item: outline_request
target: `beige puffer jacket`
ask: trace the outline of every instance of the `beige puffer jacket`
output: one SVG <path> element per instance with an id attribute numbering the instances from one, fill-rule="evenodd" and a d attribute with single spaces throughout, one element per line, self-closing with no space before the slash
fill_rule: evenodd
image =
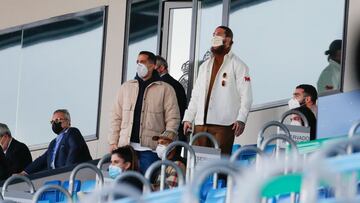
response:
<path id="1" fill-rule="evenodd" d="M 141 114 L 140 123 L 140 133 L 139 137 L 141 146 L 148 147 L 155 150 L 158 142 L 152 140 L 152 136 L 157 136 L 166 131 L 171 131 L 176 133 L 180 123 L 180 115 L 175 92 L 171 86 L 164 82 L 158 81 L 152 83 L 145 89 Z M 134 113 L 138 92 L 138 80 L 130 80 L 123 84 L 119 89 L 112 113 L 112 132 L 109 138 L 109 144 L 117 144 L 118 146 L 122 146 L 130 144 L 130 140 L 133 123 Z"/>

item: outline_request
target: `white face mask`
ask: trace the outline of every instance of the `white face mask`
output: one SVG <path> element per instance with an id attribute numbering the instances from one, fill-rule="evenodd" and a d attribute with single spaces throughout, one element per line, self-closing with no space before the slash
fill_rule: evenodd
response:
<path id="1" fill-rule="evenodd" d="M 162 157 L 165 151 L 166 147 L 165 145 L 159 144 L 158 144 L 156 148 L 156 152 L 159 158 L 162 159 Z"/>
<path id="2" fill-rule="evenodd" d="M 302 126 L 302 124 L 300 120 L 298 119 L 300 119 L 298 115 L 293 115 L 292 114 L 291 119 L 290 125 L 298 126 Z M 295 119 L 296 117 L 296 121 Z"/>
<path id="3" fill-rule="evenodd" d="M 217 47 L 223 45 L 223 42 L 224 38 L 220 36 L 215 36 L 217 35 L 213 36 L 213 37 L 211 41 L 211 46 L 213 47 Z"/>
<path id="4" fill-rule="evenodd" d="M 148 73 L 148 69 L 147 68 L 144 64 L 140 63 L 138 63 L 137 68 L 137 73 L 140 78 L 144 78 Z"/>
<path id="5" fill-rule="evenodd" d="M 300 107 L 300 105 L 299 101 L 294 98 L 293 98 L 289 100 L 288 103 L 289 109 L 294 109 Z"/>

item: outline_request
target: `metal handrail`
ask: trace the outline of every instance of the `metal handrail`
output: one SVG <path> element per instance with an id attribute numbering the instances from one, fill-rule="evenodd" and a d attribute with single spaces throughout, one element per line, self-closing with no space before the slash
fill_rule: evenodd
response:
<path id="1" fill-rule="evenodd" d="M 197 133 L 191 138 L 189 143 L 191 144 L 189 145 L 193 145 L 196 140 L 201 137 L 205 137 L 204 136 L 208 138 L 213 144 L 214 148 L 219 149 L 219 145 L 217 141 L 213 135 L 207 132 L 200 132 L 198 133 Z"/>
<path id="2" fill-rule="evenodd" d="M 189 181 L 193 180 L 193 174 L 195 170 L 196 162 L 196 155 L 194 149 L 188 144 L 184 142 L 180 141 L 175 141 L 171 143 L 166 147 L 166 148 L 163 155 L 162 160 L 167 160 L 167 156 L 170 151 L 177 146 L 179 146 L 183 147 L 189 152 L 191 156 L 190 156 L 189 160 L 186 165 L 186 175 L 185 173 L 186 178 L 186 182 L 191 182 Z M 161 167 L 161 174 L 164 175 L 165 173 L 165 168 L 163 167 Z"/>
<path id="3" fill-rule="evenodd" d="M 80 164 L 73 169 L 70 175 L 69 182 L 69 188 L 68 190 L 71 195 L 73 195 L 73 191 L 74 187 L 75 177 L 76 175 L 81 169 L 88 168 L 94 171 L 97 175 L 97 179 L 99 179 L 99 182 L 97 183 L 100 188 L 103 187 L 104 182 L 104 178 L 102 173 L 96 166 L 89 163 L 84 163 Z"/>
<path id="4" fill-rule="evenodd" d="M 208 177 L 212 174 L 219 173 L 226 174 L 229 176 L 228 181 L 229 181 L 227 187 L 226 198 L 225 202 L 227 203 L 231 202 L 231 198 L 232 194 L 231 193 L 233 189 L 233 180 L 235 181 L 235 185 L 238 185 L 236 177 L 241 171 L 234 166 L 233 163 L 227 160 L 217 160 L 215 161 L 206 163 L 198 170 L 196 175 L 197 179 L 192 182 L 192 186 L 190 188 L 194 191 L 190 193 L 195 196 L 198 200 L 198 196 L 200 189 L 200 188 L 204 181 L 208 179 Z"/>
<path id="5" fill-rule="evenodd" d="M 257 145 L 257 147 L 260 147 L 262 142 L 264 138 L 264 134 L 267 128 L 268 129 L 269 127 L 276 126 L 282 129 L 288 137 L 291 137 L 290 132 L 287 127 L 283 124 L 277 121 L 271 121 L 265 124 L 264 125 L 260 130 L 258 134 Z"/>
<path id="6" fill-rule="evenodd" d="M 291 146 L 291 150 L 297 153 L 295 154 L 298 154 L 298 151 L 297 146 L 294 140 L 287 136 L 279 134 L 276 134 L 271 136 L 266 139 L 265 139 L 260 148 L 263 152 L 264 151 L 267 145 L 271 143 L 273 141 L 278 140 L 282 140 L 288 142 Z"/>
<path id="7" fill-rule="evenodd" d="M 2 196 L 5 197 L 5 192 L 7 192 L 7 189 L 10 184 L 11 183 L 15 180 L 22 180 L 27 183 L 27 184 L 30 188 L 30 193 L 32 194 L 36 193 L 34 192 L 36 191 L 34 186 L 30 179 L 28 177 L 20 175 L 15 175 L 17 174 L 13 175 L 7 179 L 3 185 L 2 192 Z"/>
<path id="8" fill-rule="evenodd" d="M 355 136 L 345 140 L 341 140 L 337 142 L 335 142 L 325 146 L 325 147 L 320 150 L 315 154 L 314 153 L 314 157 L 325 158 L 329 157 L 334 154 L 345 154 L 345 148 L 346 150 L 349 146 L 353 147 L 354 146 L 359 148 L 360 146 L 360 136 Z"/>
<path id="9" fill-rule="evenodd" d="M 351 127 L 348 134 L 348 137 L 351 138 L 354 136 L 357 130 L 360 126 L 360 120 L 356 121 L 355 121 Z M 349 145 L 347 148 L 347 153 L 350 154 L 353 152 L 353 149 L 352 145 Z"/>
<path id="10" fill-rule="evenodd" d="M 176 170 L 179 182 L 178 181 L 178 186 L 180 186 L 184 185 L 185 179 L 184 175 L 180 168 L 175 163 L 168 160 L 158 160 L 149 166 L 145 173 L 145 178 L 149 180 L 151 179 L 151 175 L 154 173 L 157 168 L 163 165 L 170 166 L 174 168 Z M 164 187 L 164 183 L 161 183 L 161 182 L 165 180 L 166 179 L 161 177 L 160 181 L 160 186 L 163 185 Z M 160 191 L 164 190 L 165 189 L 160 187 Z"/>
<path id="11" fill-rule="evenodd" d="M 198 132 L 200 133 L 196 133 L 192 138 L 191 136 L 190 142 L 189 142 L 191 146 L 192 146 L 197 139 L 201 137 L 207 137 L 212 143 L 215 149 L 219 149 L 219 145 L 218 142 L 213 135 L 207 132 Z M 213 184 L 213 188 L 216 189 L 217 187 L 217 183 L 218 175 L 219 174 L 215 173 L 213 179 L 214 180 Z"/>
<path id="12" fill-rule="evenodd" d="M 105 154 L 99 161 L 97 165 L 97 168 L 101 170 L 102 170 L 102 165 L 103 167 L 104 163 L 109 162 L 111 159 L 111 154 L 109 153 L 107 154 Z"/>
<path id="13" fill-rule="evenodd" d="M 45 185 L 39 189 L 34 195 L 32 203 L 37 203 L 39 200 L 43 192 L 48 191 L 46 190 L 53 189 L 58 190 L 63 193 L 66 197 L 67 198 L 67 202 L 73 203 L 72 195 L 65 189 L 62 187 L 58 185 Z"/>
<path id="14" fill-rule="evenodd" d="M 283 123 L 286 118 L 291 115 L 295 114 L 299 116 L 300 116 L 304 123 L 305 128 L 306 127 L 309 127 L 309 124 L 307 119 L 303 113 L 297 110 L 291 109 L 293 110 L 286 111 L 281 117 L 280 122 Z"/>
<path id="15" fill-rule="evenodd" d="M 126 178 L 131 177 L 135 178 L 141 181 L 143 185 L 143 194 L 146 194 L 151 192 L 151 185 L 149 180 L 147 179 L 141 174 L 137 172 L 133 171 L 127 171 L 125 172 L 120 174 L 115 180 L 115 184 L 119 183 Z"/>
<path id="16" fill-rule="evenodd" d="M 311 156 L 310 162 L 308 164 L 308 170 L 306 170 L 310 173 L 306 175 L 307 178 L 303 181 L 303 185 L 302 190 L 306 190 L 303 193 L 302 191 L 300 199 L 303 202 L 317 202 L 317 189 L 319 181 L 319 177 L 324 179 L 327 178 L 327 181 L 333 181 L 332 184 L 334 187 L 339 186 L 339 187 L 335 189 L 335 199 L 339 193 L 336 189 L 340 190 L 344 189 L 335 182 L 340 180 L 336 178 L 337 174 L 334 174 L 333 171 L 324 169 L 322 162 L 327 158 L 332 156 L 341 154 L 342 155 L 346 154 L 346 150 L 350 146 L 360 147 L 360 136 L 355 136 L 350 138 L 331 143 L 330 143 L 320 150 Z M 355 184 L 346 188 L 346 193 L 356 191 L 357 185 Z M 354 181 L 356 183 L 356 172 L 352 172 L 350 178 L 350 182 Z M 345 191 L 340 191 L 341 193 Z"/>
<path id="17" fill-rule="evenodd" d="M 241 147 L 232 154 L 230 158 L 230 162 L 235 162 L 237 159 L 239 155 L 240 157 L 241 153 L 242 153 L 246 151 L 252 151 L 257 152 L 255 153 L 261 156 L 263 155 L 263 151 L 257 147 L 253 146 L 243 146 L 245 147 Z"/>

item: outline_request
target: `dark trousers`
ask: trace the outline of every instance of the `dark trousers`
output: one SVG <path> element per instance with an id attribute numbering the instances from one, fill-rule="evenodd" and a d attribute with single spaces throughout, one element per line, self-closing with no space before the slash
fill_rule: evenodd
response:
<path id="1" fill-rule="evenodd" d="M 146 171 L 152 163 L 153 163 L 158 160 L 160 160 L 156 153 L 153 152 L 148 150 L 149 151 L 137 151 L 136 150 L 139 161 L 139 166 L 140 172 L 144 175 Z"/>
<path id="2" fill-rule="evenodd" d="M 222 155 L 230 155 L 232 151 L 232 147 L 234 142 L 234 130 L 232 130 L 232 125 L 230 126 L 226 126 L 212 125 L 206 124 L 208 125 L 197 125 L 195 126 L 194 135 L 199 132 L 207 132 L 213 135 L 218 142 L 221 152 Z M 205 137 L 200 137 L 202 138 L 197 139 L 194 144 L 199 146 L 212 147 L 214 147 L 213 146 L 209 139 Z"/>

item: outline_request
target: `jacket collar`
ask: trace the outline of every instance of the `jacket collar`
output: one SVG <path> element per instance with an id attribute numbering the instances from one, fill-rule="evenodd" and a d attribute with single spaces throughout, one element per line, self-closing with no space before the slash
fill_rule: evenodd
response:
<path id="1" fill-rule="evenodd" d="M 228 58 L 232 58 L 234 54 L 230 48 L 230 51 L 226 54 L 224 56 L 224 60 Z M 215 58 L 213 54 L 211 54 L 211 59 L 214 59 Z"/>
<path id="2" fill-rule="evenodd" d="M 329 59 L 329 64 L 334 67 L 338 69 L 341 69 L 341 65 L 337 62 L 331 59 Z"/>

